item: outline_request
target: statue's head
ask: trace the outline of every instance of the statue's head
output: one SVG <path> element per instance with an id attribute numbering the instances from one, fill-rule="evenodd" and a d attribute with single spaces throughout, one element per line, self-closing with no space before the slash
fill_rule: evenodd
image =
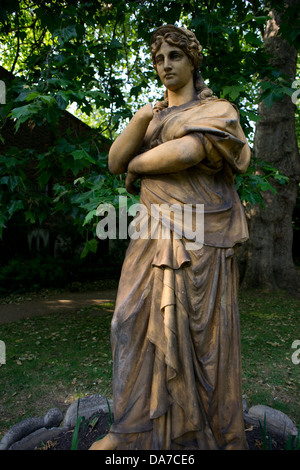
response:
<path id="1" fill-rule="evenodd" d="M 153 34 L 151 40 L 151 50 L 153 65 L 156 70 L 156 55 L 161 46 L 164 41 L 173 46 L 175 46 L 183 50 L 183 52 L 187 55 L 194 67 L 196 72 L 199 68 L 203 59 L 202 51 L 202 47 L 196 37 L 194 33 L 184 28 L 179 27 L 172 25 L 163 25 L 156 30 Z"/>
<path id="2" fill-rule="evenodd" d="M 194 83 L 199 99 L 204 99 L 212 96 L 212 91 L 208 88 L 204 82 L 200 72 L 200 66 L 203 60 L 202 47 L 199 42 L 194 33 L 184 28 L 166 24 L 156 29 L 152 35 L 150 43 L 153 65 L 156 71 L 156 56 L 163 42 L 166 42 L 170 45 L 180 48 L 188 57 L 194 67 Z M 160 107 L 167 106 L 167 90 L 165 93 L 165 101 L 158 105 Z"/>

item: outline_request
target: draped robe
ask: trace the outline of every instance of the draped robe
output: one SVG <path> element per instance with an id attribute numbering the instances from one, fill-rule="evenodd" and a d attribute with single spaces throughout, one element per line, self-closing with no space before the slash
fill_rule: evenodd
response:
<path id="1" fill-rule="evenodd" d="M 250 150 L 240 125 L 238 111 L 225 100 L 212 98 L 202 101 L 196 100 L 177 107 L 171 107 L 154 114 L 144 139 L 144 151 L 160 144 L 193 133 L 199 140 L 199 149 L 205 156 L 200 163 L 183 171 L 160 175 L 142 175 L 140 202 L 146 209 L 142 223 L 155 222 L 161 235 L 164 224 L 164 216 L 156 220 L 151 211 L 152 205 L 175 204 L 183 209 L 187 205 L 204 204 L 204 239 L 200 246 L 192 245 L 194 232 L 187 227 L 180 238 L 177 221 L 171 218 L 169 237 L 138 237 L 130 240 L 121 274 L 111 332 L 111 340 L 114 364 L 113 379 L 114 422 L 110 431 L 118 440 L 117 449 L 147 449 L 151 450 L 190 449 L 246 449 L 242 408 L 240 338 L 235 248 L 249 237 L 242 205 L 233 184 L 233 174 L 245 172 L 249 164 Z"/>

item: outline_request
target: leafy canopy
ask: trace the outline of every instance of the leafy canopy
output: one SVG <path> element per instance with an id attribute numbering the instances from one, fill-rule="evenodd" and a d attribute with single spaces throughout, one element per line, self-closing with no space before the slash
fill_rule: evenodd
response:
<path id="1" fill-rule="evenodd" d="M 119 194 L 125 194 L 124 177 L 116 178 L 107 172 L 107 150 L 112 140 L 140 105 L 148 101 L 160 99 L 163 91 L 151 65 L 148 46 L 152 30 L 164 23 L 180 24 L 194 30 L 203 47 L 204 59 L 202 70 L 203 77 L 216 95 L 228 99 L 240 108 L 242 126 L 251 142 L 253 135 L 253 126 L 257 119 L 257 104 L 262 97 L 268 106 L 285 95 L 294 93 L 289 80 L 270 67 L 263 47 L 262 34 L 269 14 L 262 1 L 243 2 L 227 0 L 223 2 L 187 0 L 112 1 L 32 0 L 2 0 L 0 8 L 0 64 L 16 77 L 8 85 L 6 104 L 0 106 L 2 137 L 0 180 L 0 232 L 4 229 L 8 221 L 17 214 L 30 223 L 39 224 L 56 213 L 71 215 L 78 230 L 87 231 L 87 249 L 95 249 L 96 208 L 100 203 L 109 202 L 117 205 Z M 31 148 L 9 147 L 4 139 L 4 125 L 13 119 L 16 132 L 26 124 L 39 127 L 46 126 L 53 134 L 52 145 L 41 151 Z M 281 178 L 275 170 L 255 162 L 246 175 L 238 178 L 237 187 L 243 200 L 253 203 L 261 201 L 261 190 L 270 189 L 269 176 Z M 71 131 L 60 133 L 60 119 L 66 110 L 75 114 L 93 129 L 92 134 L 74 136 Z M 293 11 L 287 10 L 281 25 L 281 32 L 290 42 L 297 43 L 299 35 Z M 32 177 L 28 176 L 28 166 L 34 169 L 34 178 L 41 190 L 33 190 Z M 284 2 L 277 0 L 275 6 L 281 8 Z M 261 94 L 260 81 L 267 77 L 269 81 L 264 81 Z M 263 176 L 257 176 L 257 164 Z M 131 204 L 137 201 L 130 197 Z"/>

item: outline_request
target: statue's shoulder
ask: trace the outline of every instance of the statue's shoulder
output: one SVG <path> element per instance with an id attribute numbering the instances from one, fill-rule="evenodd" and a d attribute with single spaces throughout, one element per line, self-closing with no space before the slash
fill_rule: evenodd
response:
<path id="1" fill-rule="evenodd" d="M 210 112 L 214 111 L 218 115 L 222 115 L 235 116 L 240 113 L 239 112 L 236 106 L 225 99 L 212 96 L 203 100 L 200 100 L 198 105 L 200 108 L 200 110 L 202 106 L 202 111 L 206 110 L 204 109 L 209 109 Z"/>

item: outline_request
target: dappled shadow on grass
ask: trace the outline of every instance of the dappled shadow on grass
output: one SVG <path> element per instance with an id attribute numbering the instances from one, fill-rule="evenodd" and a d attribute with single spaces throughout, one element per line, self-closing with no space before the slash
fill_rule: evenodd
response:
<path id="1" fill-rule="evenodd" d="M 107 290 L 109 291 L 95 292 L 77 292 L 73 293 L 67 292 L 55 293 L 57 294 L 50 293 L 42 298 L 40 297 L 32 297 L 28 296 L 17 301 L 3 300 L 0 304 L 0 324 L 15 322 L 22 319 L 44 316 L 51 314 L 73 312 L 85 308 L 99 307 L 104 308 L 115 301 L 116 294 L 116 290 Z"/>

